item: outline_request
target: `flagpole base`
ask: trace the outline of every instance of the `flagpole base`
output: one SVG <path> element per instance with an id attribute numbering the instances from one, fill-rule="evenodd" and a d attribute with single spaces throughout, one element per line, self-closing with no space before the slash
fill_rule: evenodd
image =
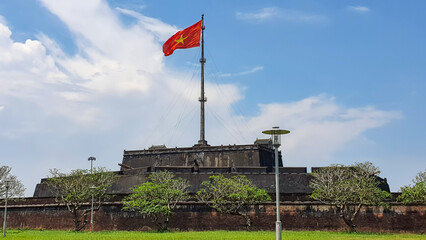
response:
<path id="1" fill-rule="evenodd" d="M 194 147 L 198 147 L 209 146 L 211 145 L 208 145 L 206 140 L 199 140 L 197 145 L 196 143 L 194 146 Z"/>

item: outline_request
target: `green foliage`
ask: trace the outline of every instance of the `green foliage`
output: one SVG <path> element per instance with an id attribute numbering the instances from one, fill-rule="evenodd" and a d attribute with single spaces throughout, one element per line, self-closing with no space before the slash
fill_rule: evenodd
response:
<path id="1" fill-rule="evenodd" d="M 241 215 L 246 219 L 246 226 L 248 230 L 251 225 L 251 220 L 249 216 L 252 206 L 260 202 L 271 201 L 271 199 L 266 190 L 257 188 L 254 184 L 243 175 L 234 176 L 230 178 L 226 178 L 222 175 L 214 175 L 209 177 L 209 181 L 205 181 L 201 184 L 201 188 L 197 193 L 198 200 L 206 203 L 213 208 L 220 212 Z"/>
<path id="2" fill-rule="evenodd" d="M 422 171 L 424 172 L 420 172 L 418 173 L 413 181 L 415 183 L 426 182 L 426 170 Z"/>
<path id="3" fill-rule="evenodd" d="M 12 198 L 23 197 L 25 189 L 24 185 L 18 180 L 16 176 L 10 174 L 11 168 L 8 166 L 0 166 L 0 199 L 4 199 L 5 198 L 6 190 L 6 184 L 4 180 L 6 178 L 7 178 L 12 181 L 8 183 L 8 188 L 9 186 L 8 193 L 8 198 Z"/>
<path id="4" fill-rule="evenodd" d="M 123 200 L 123 210 L 135 211 L 152 218 L 159 228 L 160 231 L 166 230 L 170 217 L 178 202 L 186 200 L 189 198 L 188 189 L 190 185 L 187 180 L 180 178 L 174 178 L 174 174 L 166 171 L 153 173 L 149 177 L 149 181 L 134 187 L 131 194 Z"/>
<path id="5" fill-rule="evenodd" d="M 351 166 L 338 165 L 333 165 L 321 169 L 317 172 L 312 173 L 312 178 L 310 185 L 314 190 L 310 197 L 316 200 L 336 206 L 340 212 L 343 219 L 348 226 L 350 231 L 355 231 L 355 226 L 353 222 L 359 211 L 363 205 L 388 205 L 384 201 L 392 196 L 391 194 L 382 190 L 377 186 L 381 183 L 377 179 L 376 175 L 380 173 L 379 169 L 369 162 L 364 163 L 357 163 Z"/>
<path id="6" fill-rule="evenodd" d="M 416 204 L 426 204 L 426 170 L 422 172 L 419 172 L 413 181 L 413 183 L 416 185 L 412 186 L 405 186 L 401 188 L 401 190 L 402 194 L 398 197 L 398 200 L 403 202 L 405 204 L 413 203 Z"/>
<path id="7" fill-rule="evenodd" d="M 87 206 L 87 203 L 91 202 L 93 196 L 94 201 L 94 211 L 98 210 L 103 202 L 111 197 L 111 196 L 107 194 L 107 190 L 115 180 L 116 176 L 113 172 L 109 172 L 104 168 L 94 168 L 92 174 L 89 170 L 81 169 L 73 170 L 69 173 L 62 173 L 57 169 L 50 169 L 51 176 L 49 176 L 47 183 L 58 202 L 66 204 L 69 211 L 73 216 L 73 220 L 75 224 L 75 230 L 78 231 L 84 228 L 87 222 L 87 214 L 92 210 L 82 206 Z M 82 214 L 78 214 L 81 210 Z"/>

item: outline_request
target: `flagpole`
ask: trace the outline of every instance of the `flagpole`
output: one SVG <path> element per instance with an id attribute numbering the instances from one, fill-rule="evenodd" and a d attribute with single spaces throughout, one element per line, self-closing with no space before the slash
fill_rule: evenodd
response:
<path id="1" fill-rule="evenodd" d="M 205 28 L 204 23 L 204 14 L 202 14 L 202 18 L 201 37 L 201 57 L 200 61 L 201 65 L 201 96 L 199 100 L 201 104 L 200 119 L 200 140 L 198 141 L 198 145 L 203 146 L 207 145 L 207 141 L 205 139 L 205 103 L 207 100 L 204 95 L 204 64 L 206 63 L 206 59 L 204 57 L 204 32 Z"/>

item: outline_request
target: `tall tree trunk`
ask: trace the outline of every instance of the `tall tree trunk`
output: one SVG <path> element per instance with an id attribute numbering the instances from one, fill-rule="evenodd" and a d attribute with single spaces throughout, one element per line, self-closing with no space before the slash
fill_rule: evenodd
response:
<path id="1" fill-rule="evenodd" d="M 233 214 L 238 215 L 244 218 L 245 222 L 245 226 L 247 231 L 251 231 L 250 230 L 252 223 L 251 219 L 250 218 L 249 213 L 247 214 L 240 212 L 238 212 Z"/>
<path id="2" fill-rule="evenodd" d="M 251 224 L 251 220 L 249 216 L 247 215 L 245 215 L 246 225 L 247 232 L 248 231 L 250 231 L 252 223 Z"/>
<path id="3" fill-rule="evenodd" d="M 73 221 L 75 225 L 75 229 L 73 230 L 78 231 L 79 222 L 78 218 L 77 211 L 74 209 L 72 213 L 73 213 L 73 219 L 74 217 Z"/>
<path id="4" fill-rule="evenodd" d="M 73 216 L 74 219 L 73 219 L 75 226 L 75 231 L 79 231 L 83 229 L 86 225 L 88 221 L 87 218 L 87 212 L 89 211 L 84 210 L 81 217 L 81 221 L 80 219 L 79 221 L 78 210 L 74 209 L 72 212 Z"/>
<path id="5" fill-rule="evenodd" d="M 356 232 L 355 228 L 356 226 L 354 225 L 352 220 L 347 218 L 346 218 L 344 214 L 341 214 L 341 216 L 348 227 L 349 232 L 354 233 L 352 232 Z"/>
<path id="6" fill-rule="evenodd" d="M 166 231 L 168 228 L 169 220 L 169 216 L 171 215 L 167 214 L 166 213 L 166 217 L 163 225 L 163 231 Z"/>
<path id="7" fill-rule="evenodd" d="M 355 218 L 359 212 L 361 207 L 362 207 L 362 204 L 360 202 L 355 208 L 354 212 L 352 214 L 351 207 L 352 206 L 347 205 L 340 207 L 341 215 L 340 215 L 343 219 L 345 223 L 348 227 L 349 232 L 356 232 L 356 226 L 354 223 Z"/>
<path id="8" fill-rule="evenodd" d="M 165 218 L 163 222 L 163 217 L 161 216 L 155 216 L 155 217 L 153 216 L 152 218 L 154 223 L 157 225 L 158 229 L 159 232 L 166 231 L 168 229 L 169 217 L 170 216 L 165 216 Z"/>

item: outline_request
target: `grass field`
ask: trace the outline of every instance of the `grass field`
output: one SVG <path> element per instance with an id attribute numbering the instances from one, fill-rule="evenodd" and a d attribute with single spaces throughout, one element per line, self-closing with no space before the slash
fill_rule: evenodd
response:
<path id="1" fill-rule="evenodd" d="M 216 231 L 194 232 L 168 232 L 164 233 L 148 232 L 105 231 L 92 233 L 88 232 L 56 231 L 18 230 L 8 230 L 6 239 L 34 239 L 49 240 L 53 239 L 57 240 L 80 239 L 98 240 L 109 239 L 126 239 L 169 240 L 220 240 L 268 240 L 275 239 L 275 232 L 269 231 L 242 232 L 236 231 Z M 315 240 L 346 239 L 350 240 L 367 239 L 426 239 L 426 235 L 406 234 L 381 234 L 359 233 L 351 234 L 347 233 L 333 232 L 294 231 L 285 231 L 283 234 L 283 239 L 307 240 L 311 239 Z"/>

